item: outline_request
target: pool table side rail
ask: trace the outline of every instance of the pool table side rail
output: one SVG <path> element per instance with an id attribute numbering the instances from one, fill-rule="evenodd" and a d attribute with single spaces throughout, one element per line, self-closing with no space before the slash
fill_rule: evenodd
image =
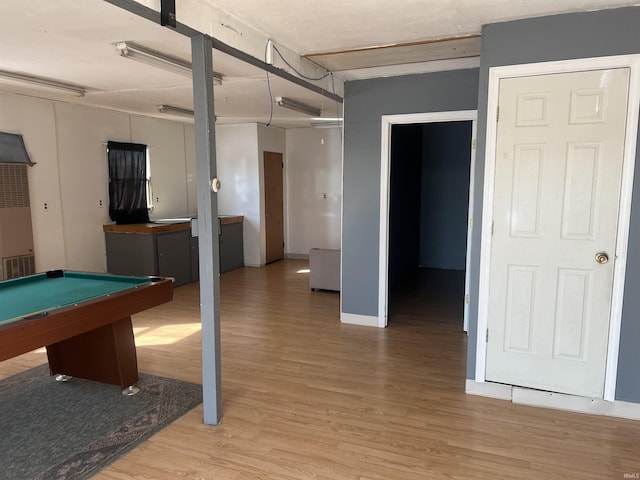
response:
<path id="1" fill-rule="evenodd" d="M 38 281 L 46 277 L 46 273 L 37 273 L 37 274 L 15 278 L 1 281 L 0 284 L 0 291 L 8 289 L 17 285 L 20 285 Z"/>
<path id="2" fill-rule="evenodd" d="M 0 291 L 10 288 L 14 286 L 24 284 L 40 281 L 54 272 L 60 276 L 91 279 L 107 279 L 114 282 L 120 282 L 132 284 L 146 283 L 161 277 L 136 277 L 120 275 L 89 272 L 83 272 L 63 270 L 54 270 L 16 278 L 0 281 Z"/>
<path id="3" fill-rule="evenodd" d="M 122 291 L 51 311 L 43 317 L 19 320 L 0 326 L 0 361 L 8 359 L 73 337 L 112 323 L 153 307 L 172 300 L 173 296 L 173 279 L 167 278 L 145 283 Z"/>

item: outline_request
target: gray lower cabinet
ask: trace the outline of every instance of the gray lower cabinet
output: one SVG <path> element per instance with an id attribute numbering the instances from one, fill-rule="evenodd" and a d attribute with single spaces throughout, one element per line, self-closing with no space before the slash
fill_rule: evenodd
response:
<path id="1" fill-rule="evenodd" d="M 243 222 L 220 224 L 219 245 L 220 267 L 220 274 L 244 266 L 243 241 Z M 198 279 L 199 246 L 197 237 L 192 237 L 191 244 L 192 275 L 196 275 L 194 281 Z"/>
<path id="2" fill-rule="evenodd" d="M 155 235 L 105 232 L 106 253 L 107 261 L 107 272 L 112 274 L 140 276 L 159 275 L 157 264 L 157 244 Z"/>
<path id="3" fill-rule="evenodd" d="M 219 249 L 220 253 L 220 272 L 222 273 L 244 266 L 243 245 L 243 224 L 238 222 L 225 224 L 220 225 Z"/>
<path id="4" fill-rule="evenodd" d="M 104 226 L 107 258 L 107 271 L 113 274 L 139 276 L 153 276 L 174 277 L 176 286 L 199 280 L 199 254 L 198 237 L 191 237 L 191 230 L 188 224 L 172 225 L 172 226 L 148 224 L 141 225 L 119 226 L 108 225 Z M 243 222 L 221 223 L 219 241 L 221 273 L 244 266 L 243 243 Z"/>
<path id="5" fill-rule="evenodd" d="M 159 276 L 170 276 L 174 278 L 176 286 L 188 283 L 192 281 L 190 246 L 191 233 L 187 232 L 180 232 L 161 234 L 157 234 L 158 270 Z"/>
<path id="6" fill-rule="evenodd" d="M 197 237 L 191 237 L 190 241 L 191 259 L 191 278 L 193 282 L 198 281 L 199 279 L 199 245 Z"/>
<path id="7" fill-rule="evenodd" d="M 173 277 L 177 286 L 191 282 L 192 278 L 190 233 L 187 229 L 183 231 L 149 234 L 105 232 L 105 236 L 107 260 L 107 272 L 122 275 L 147 276 L 153 275 Z"/>

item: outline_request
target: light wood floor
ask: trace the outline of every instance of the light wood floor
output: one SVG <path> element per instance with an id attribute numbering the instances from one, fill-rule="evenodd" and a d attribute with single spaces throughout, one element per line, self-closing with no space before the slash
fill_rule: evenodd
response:
<path id="1" fill-rule="evenodd" d="M 457 298 L 447 294 L 446 281 L 431 280 L 431 285 L 403 289 L 392 299 L 390 327 L 383 329 L 341 325 L 338 318 L 339 296 L 334 293 L 309 291 L 306 262 L 289 260 L 263 267 L 238 269 L 222 275 L 222 364 L 223 420 L 218 427 L 203 425 L 201 405 L 96 476 L 102 480 L 214 479 L 219 480 L 275 479 L 288 480 L 563 479 L 623 479 L 625 474 L 640 474 L 640 422 L 521 406 L 464 394 L 466 338 L 461 328 L 462 311 Z M 198 286 L 193 284 L 176 289 L 174 302 L 134 316 L 140 371 L 196 382 L 201 382 Z M 42 350 L 0 363 L 0 378 L 47 361 Z"/>

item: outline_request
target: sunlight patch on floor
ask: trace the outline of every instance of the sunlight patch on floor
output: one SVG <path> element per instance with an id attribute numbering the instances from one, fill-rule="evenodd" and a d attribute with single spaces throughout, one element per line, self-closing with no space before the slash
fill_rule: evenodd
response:
<path id="1" fill-rule="evenodd" d="M 160 326 L 156 328 L 142 327 L 138 328 L 134 328 L 135 342 L 137 346 L 165 345 L 174 344 L 192 335 L 200 333 L 201 328 L 201 324 L 199 323 L 192 323 Z"/>

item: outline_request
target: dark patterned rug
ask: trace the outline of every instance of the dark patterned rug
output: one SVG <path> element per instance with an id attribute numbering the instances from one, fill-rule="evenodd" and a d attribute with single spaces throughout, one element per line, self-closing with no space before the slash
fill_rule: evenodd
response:
<path id="1" fill-rule="evenodd" d="M 57 382 L 50 375 L 46 364 L 0 381 L 0 478 L 7 480 L 85 479 L 91 477 L 164 427 L 202 402 L 202 389 L 199 385 L 140 373 L 139 393 L 130 397 L 122 395 L 119 387 L 74 378 L 67 382 Z"/>

